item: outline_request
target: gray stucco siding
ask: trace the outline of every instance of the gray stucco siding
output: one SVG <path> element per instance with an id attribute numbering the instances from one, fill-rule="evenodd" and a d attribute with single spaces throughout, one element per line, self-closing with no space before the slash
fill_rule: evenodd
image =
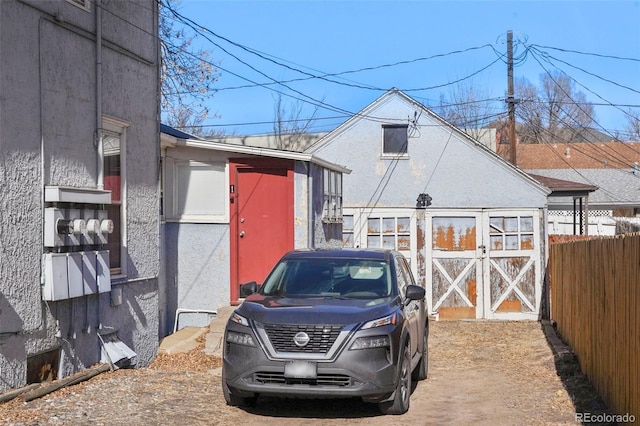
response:
<path id="1" fill-rule="evenodd" d="M 123 291 L 122 305 L 112 306 L 110 293 L 44 303 L 41 294 L 41 279 L 43 243 L 43 185 L 69 186 L 86 189 L 97 188 L 96 111 L 96 46 L 92 36 L 82 30 L 95 32 L 95 14 L 78 8 L 67 1 L 30 1 L 34 7 L 15 1 L 0 1 L 0 49 L 3 63 L 0 72 L 0 250 L 0 390 L 25 384 L 27 370 L 27 357 L 49 351 L 60 351 L 60 374 L 64 376 L 100 361 L 100 343 L 96 331 L 101 323 L 105 330 L 112 329 L 120 339 L 137 353 L 136 365 L 147 365 L 156 355 L 158 343 L 159 210 L 158 205 L 158 138 L 157 65 L 146 60 L 155 56 L 153 14 L 154 2 L 110 2 L 104 6 L 128 11 L 126 18 L 140 28 L 121 32 L 122 20 L 104 13 L 105 38 L 111 37 L 133 53 L 116 52 L 108 39 L 103 45 L 103 113 L 128 123 L 126 161 L 128 258 L 127 277 L 113 286 Z M 61 23 L 45 17 L 38 9 L 60 13 Z M 4 330 L 2 325 L 10 314 L 11 330 Z"/>
<path id="2" fill-rule="evenodd" d="M 338 134 L 314 152 L 330 161 L 344 165 L 353 171 L 344 177 L 344 191 L 345 207 L 370 207 L 373 202 L 376 207 L 415 207 L 418 194 L 426 192 L 433 198 L 432 207 L 453 208 L 503 207 L 512 208 L 543 207 L 546 203 L 546 193 L 484 148 L 466 139 L 447 125 L 424 112 L 419 117 L 417 127 L 409 127 L 408 156 L 395 159 L 381 156 L 382 148 L 382 123 L 378 120 L 359 119 Z M 413 117 L 415 108 L 399 99 L 387 102 L 371 113 L 377 117 Z M 390 119 L 389 124 L 403 121 Z"/>
<path id="3" fill-rule="evenodd" d="M 165 253 L 166 299 L 167 318 L 163 327 L 165 332 L 174 327 L 176 309 L 191 309 L 216 310 L 230 303 L 230 253 L 229 228 L 227 224 L 205 224 L 169 222 L 163 225 L 164 231 L 163 249 Z M 202 318 L 191 315 L 180 316 L 180 326 L 193 325 L 203 326 Z"/>

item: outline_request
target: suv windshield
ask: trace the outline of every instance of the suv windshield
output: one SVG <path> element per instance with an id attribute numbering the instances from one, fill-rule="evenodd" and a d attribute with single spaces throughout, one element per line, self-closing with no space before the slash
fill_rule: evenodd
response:
<path id="1" fill-rule="evenodd" d="M 299 258 L 283 260 L 276 266 L 263 285 L 261 291 L 264 295 L 284 297 L 334 297 L 357 298 L 373 298 L 386 297 L 392 294 L 391 276 L 388 263 L 382 261 L 362 259 Z"/>

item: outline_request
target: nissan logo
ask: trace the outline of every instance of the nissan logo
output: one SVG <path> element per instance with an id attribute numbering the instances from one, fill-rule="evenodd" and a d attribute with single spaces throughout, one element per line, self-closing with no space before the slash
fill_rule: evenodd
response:
<path id="1" fill-rule="evenodd" d="M 305 346 L 309 343 L 310 339 L 310 338 L 307 333 L 303 332 L 299 332 L 294 336 L 293 340 L 296 346 L 300 347 L 304 347 Z"/>

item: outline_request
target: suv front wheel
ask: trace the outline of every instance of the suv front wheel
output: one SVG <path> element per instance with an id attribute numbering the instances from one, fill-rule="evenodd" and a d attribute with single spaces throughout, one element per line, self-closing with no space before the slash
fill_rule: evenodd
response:
<path id="1" fill-rule="evenodd" d="M 383 414 L 399 415 L 407 412 L 410 404 L 411 384 L 411 356 L 409 352 L 408 345 L 405 345 L 400 359 L 399 374 L 396 387 L 394 394 L 394 398 L 390 401 L 383 402 L 378 405 Z"/>

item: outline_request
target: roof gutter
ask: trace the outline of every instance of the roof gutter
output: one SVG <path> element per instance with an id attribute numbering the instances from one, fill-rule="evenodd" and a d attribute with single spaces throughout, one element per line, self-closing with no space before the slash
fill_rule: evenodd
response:
<path id="1" fill-rule="evenodd" d="M 221 151 L 242 154 L 255 155 L 285 159 L 310 162 L 325 168 L 340 172 L 346 174 L 350 174 L 352 170 L 345 167 L 328 161 L 312 154 L 303 153 L 291 151 L 287 151 L 258 147 L 235 145 L 209 141 L 190 139 L 177 139 L 177 146 L 182 146 L 187 147 Z"/>

